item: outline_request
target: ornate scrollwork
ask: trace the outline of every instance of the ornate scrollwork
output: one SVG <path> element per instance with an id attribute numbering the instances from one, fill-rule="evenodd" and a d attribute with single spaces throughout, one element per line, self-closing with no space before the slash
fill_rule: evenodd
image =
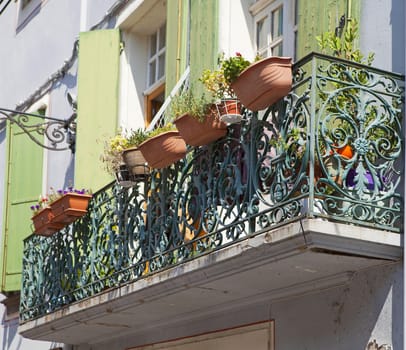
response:
<path id="1" fill-rule="evenodd" d="M 52 237 L 30 236 L 25 242 L 21 304 L 21 320 L 25 321 L 45 314 L 73 302 L 110 288 L 130 282 L 149 274 L 189 260 L 203 253 L 220 248 L 249 236 L 307 215 L 399 232 L 402 212 L 400 188 L 401 182 L 403 90 L 401 77 L 343 61 L 335 62 L 330 58 L 314 55 L 294 67 L 294 87 L 289 95 L 266 110 L 256 113 L 245 111 L 241 125 L 229 126 L 227 136 L 209 145 L 190 149 L 186 157 L 171 167 L 153 171 L 148 179 L 129 189 L 112 184 L 94 195 L 86 216 Z"/>

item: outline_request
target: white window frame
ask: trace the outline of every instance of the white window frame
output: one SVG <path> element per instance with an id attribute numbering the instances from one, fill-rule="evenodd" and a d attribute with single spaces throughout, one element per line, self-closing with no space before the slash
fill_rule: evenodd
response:
<path id="1" fill-rule="evenodd" d="M 151 90 L 154 86 L 159 85 L 165 80 L 165 76 L 166 48 L 166 36 L 164 39 L 164 46 L 161 48 L 159 48 L 159 45 L 161 37 L 161 29 L 165 27 L 165 36 L 166 34 L 166 22 L 158 28 L 156 30 L 149 38 L 149 46 L 148 59 L 147 72 L 148 70 L 147 77 L 147 90 Z M 159 76 L 159 58 L 164 54 L 164 71 L 162 76 Z M 150 80 L 150 70 L 151 64 L 155 64 L 155 74 L 154 78 L 152 82 Z M 152 37 L 156 36 L 155 48 L 157 49 L 152 54 Z"/>
<path id="2" fill-rule="evenodd" d="M 256 46 L 257 40 L 257 23 L 267 17 L 269 18 L 269 26 L 268 30 L 266 51 L 263 56 L 267 58 L 271 56 L 272 49 L 282 42 L 282 56 L 293 57 L 295 56 L 295 34 L 297 30 L 297 24 L 294 23 L 295 19 L 295 0 L 258 0 L 249 8 L 254 20 L 253 23 L 254 26 L 253 30 L 254 36 L 255 50 L 258 51 Z M 273 11 L 277 10 L 278 8 L 282 8 L 283 13 L 282 17 L 283 19 L 282 36 L 272 40 L 271 35 L 271 29 L 272 25 L 271 20 Z"/>

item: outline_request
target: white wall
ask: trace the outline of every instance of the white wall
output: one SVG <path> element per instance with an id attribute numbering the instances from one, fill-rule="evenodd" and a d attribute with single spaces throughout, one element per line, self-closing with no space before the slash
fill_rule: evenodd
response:
<path id="1" fill-rule="evenodd" d="M 361 51 L 365 54 L 371 52 L 375 52 L 375 59 L 372 66 L 386 70 L 404 74 L 405 72 L 405 29 L 404 25 L 405 21 L 405 4 L 404 0 L 362 0 L 361 7 L 361 25 L 360 29 Z"/>

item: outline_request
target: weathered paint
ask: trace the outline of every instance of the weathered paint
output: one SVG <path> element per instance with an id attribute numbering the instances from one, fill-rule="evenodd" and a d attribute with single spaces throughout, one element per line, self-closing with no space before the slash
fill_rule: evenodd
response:
<path id="1" fill-rule="evenodd" d="M 191 81 L 196 82 L 204 69 L 217 67 L 218 43 L 218 1 L 212 0 L 196 0 L 190 2 L 190 10 L 189 7 L 189 1 L 185 0 L 168 2 L 167 23 L 167 40 L 166 63 L 166 94 L 168 95 L 185 69 L 189 61 L 188 56 L 190 54 Z M 189 14 L 190 16 L 190 48 L 187 44 L 188 38 Z"/>
<path id="2" fill-rule="evenodd" d="M 103 164 L 100 159 L 104 148 L 104 141 L 115 134 L 117 127 L 119 70 L 120 36 L 118 29 L 85 32 L 80 34 L 79 49 L 78 86 L 78 105 L 77 136 L 75 176 L 75 187 L 81 187 L 90 188 L 94 191 L 109 183 L 112 179 L 103 168 Z"/>
<path id="3" fill-rule="evenodd" d="M 342 15 L 359 20 L 360 5 L 358 0 L 353 1 L 345 0 L 327 0 L 308 1 L 298 0 L 298 20 L 297 57 L 298 59 L 313 51 L 320 52 L 317 42 L 315 37 L 327 31 L 334 31 L 338 24 Z M 351 3 L 351 8 L 348 7 L 349 3 Z"/>
<path id="4" fill-rule="evenodd" d="M 190 47 L 190 54 L 191 76 L 192 81 L 196 81 L 200 76 L 203 70 L 207 68 L 211 69 L 216 68 L 217 64 L 218 50 L 218 20 L 219 6 L 218 1 L 212 0 L 196 0 L 191 2 L 191 24 Z"/>
<path id="5" fill-rule="evenodd" d="M 4 202 L 4 208 L 2 240 L 1 264 L 2 268 L 1 279 L 1 291 L 13 291 L 20 290 L 22 265 L 23 240 L 31 231 L 31 215 L 30 206 L 36 203 L 41 192 L 42 184 L 43 149 L 33 143 L 32 140 L 15 125 L 9 125 L 7 130 L 8 136 L 8 160 L 6 172 L 6 188 Z"/>

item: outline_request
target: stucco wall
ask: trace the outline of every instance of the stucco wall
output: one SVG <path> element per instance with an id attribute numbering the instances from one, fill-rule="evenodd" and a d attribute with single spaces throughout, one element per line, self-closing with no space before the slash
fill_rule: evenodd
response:
<path id="1" fill-rule="evenodd" d="M 375 52 L 375 59 L 373 63 L 375 67 L 403 74 L 405 73 L 405 4 L 404 0 L 362 0 L 361 11 L 361 26 L 360 30 L 361 46 L 362 53 Z"/>
<path id="2" fill-rule="evenodd" d="M 210 319 L 205 318 L 196 323 L 189 322 L 187 326 L 176 325 L 171 328 L 160 329 L 158 337 L 162 340 L 174 339 L 210 331 L 271 319 L 275 320 L 275 348 L 279 350 L 312 350 L 321 349 L 338 350 L 359 349 L 364 350 L 369 341 L 376 339 L 379 345 L 386 344 L 391 345 L 394 350 L 402 349 L 403 339 L 403 281 L 402 262 L 367 270 L 354 274 L 347 284 L 340 287 L 288 299 L 247 306 L 235 305 L 235 310 L 231 310 L 214 315 Z M 76 350 L 108 350 L 113 348 L 118 350 L 149 343 L 152 336 L 157 337 L 156 331 L 153 335 L 145 332 L 142 337 L 135 338 L 130 336 L 120 339 L 113 339 L 107 343 L 75 347 Z"/>

